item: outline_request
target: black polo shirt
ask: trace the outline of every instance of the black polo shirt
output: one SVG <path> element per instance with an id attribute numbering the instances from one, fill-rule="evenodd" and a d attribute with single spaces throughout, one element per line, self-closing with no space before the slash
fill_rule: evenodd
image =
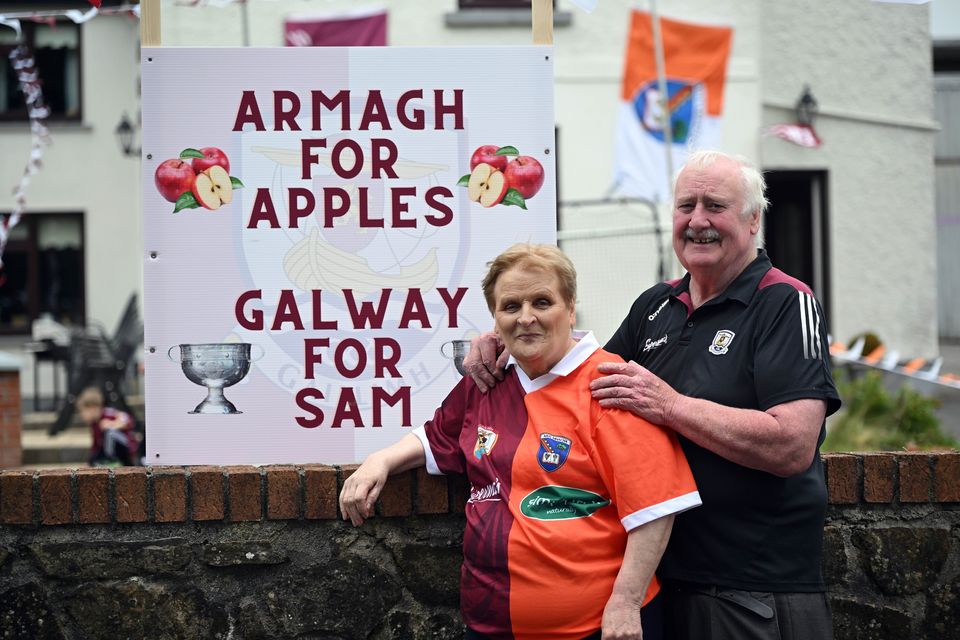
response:
<path id="1" fill-rule="evenodd" d="M 840 401 L 831 374 L 826 329 L 821 309 L 808 286 L 773 267 L 763 250 L 724 292 L 693 311 L 689 290 L 689 273 L 681 280 L 657 284 L 642 294 L 634 303 L 627 318 L 604 348 L 651 370 L 680 393 L 731 407 L 762 410 L 797 399 L 818 398 L 827 401 L 827 416 L 839 409 Z M 704 504 L 677 516 L 670 541 L 659 570 L 659 577 L 756 591 L 805 592 L 824 590 L 821 574 L 822 536 L 827 493 L 819 455 L 806 471 L 786 479 L 738 465 L 680 437 Z M 822 426 L 818 446 L 826 434 Z"/>

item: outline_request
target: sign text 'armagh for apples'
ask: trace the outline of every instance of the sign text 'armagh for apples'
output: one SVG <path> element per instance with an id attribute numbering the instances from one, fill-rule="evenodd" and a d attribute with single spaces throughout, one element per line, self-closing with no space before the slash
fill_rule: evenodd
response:
<path id="1" fill-rule="evenodd" d="M 493 326 L 479 286 L 488 261 L 514 242 L 556 242 L 552 51 L 549 47 L 457 48 L 352 48 L 227 49 L 148 48 L 143 50 L 143 178 L 147 444 L 149 461 L 156 464 L 248 464 L 359 461 L 428 419 L 459 378 L 455 365 L 457 343 Z"/>

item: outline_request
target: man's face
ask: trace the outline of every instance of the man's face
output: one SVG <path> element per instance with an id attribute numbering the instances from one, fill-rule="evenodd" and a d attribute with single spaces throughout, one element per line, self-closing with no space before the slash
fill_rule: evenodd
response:
<path id="1" fill-rule="evenodd" d="M 756 256 L 754 237 L 759 229 L 759 212 L 755 211 L 744 218 L 742 214 L 745 201 L 743 182 L 739 167 L 735 162 L 721 158 L 705 168 L 688 167 L 681 172 L 676 185 L 673 218 L 673 240 L 675 252 L 683 266 L 695 277 L 732 278 Z"/>

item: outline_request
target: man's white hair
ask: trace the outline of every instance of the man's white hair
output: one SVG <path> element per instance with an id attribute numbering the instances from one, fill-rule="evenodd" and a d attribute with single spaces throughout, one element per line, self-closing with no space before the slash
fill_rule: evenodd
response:
<path id="1" fill-rule="evenodd" d="M 675 201 L 677 179 L 686 168 L 705 169 L 719 160 L 726 160 L 736 163 L 740 169 L 743 187 L 744 205 L 741 215 L 746 218 L 758 211 L 761 217 L 761 224 L 756 237 L 758 247 L 763 247 L 763 229 L 762 220 L 769 207 L 769 202 L 765 195 L 766 183 L 762 173 L 745 157 L 716 150 L 700 150 L 691 154 L 686 162 L 677 173 L 673 182 L 673 193 Z"/>

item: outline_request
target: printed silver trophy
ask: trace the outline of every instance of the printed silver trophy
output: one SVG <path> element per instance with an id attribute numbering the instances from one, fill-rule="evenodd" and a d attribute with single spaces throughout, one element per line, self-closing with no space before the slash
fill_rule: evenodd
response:
<path id="1" fill-rule="evenodd" d="M 186 377 L 192 382 L 207 388 L 207 397 L 189 414 L 242 414 L 224 395 L 223 389 L 235 384 L 244 378 L 250 369 L 251 359 L 251 343 L 209 343 L 207 344 L 185 344 L 175 345 L 168 350 L 168 358 L 176 362 L 172 355 L 172 350 L 179 347 L 181 368 Z"/>
<path id="2" fill-rule="evenodd" d="M 441 354 L 448 358 L 452 359 L 457 370 L 462 376 L 466 374 L 463 364 L 464 359 L 468 353 L 471 344 L 471 340 L 452 340 L 442 344 L 440 350 Z M 452 354 L 447 354 L 445 347 L 450 344 Z"/>

